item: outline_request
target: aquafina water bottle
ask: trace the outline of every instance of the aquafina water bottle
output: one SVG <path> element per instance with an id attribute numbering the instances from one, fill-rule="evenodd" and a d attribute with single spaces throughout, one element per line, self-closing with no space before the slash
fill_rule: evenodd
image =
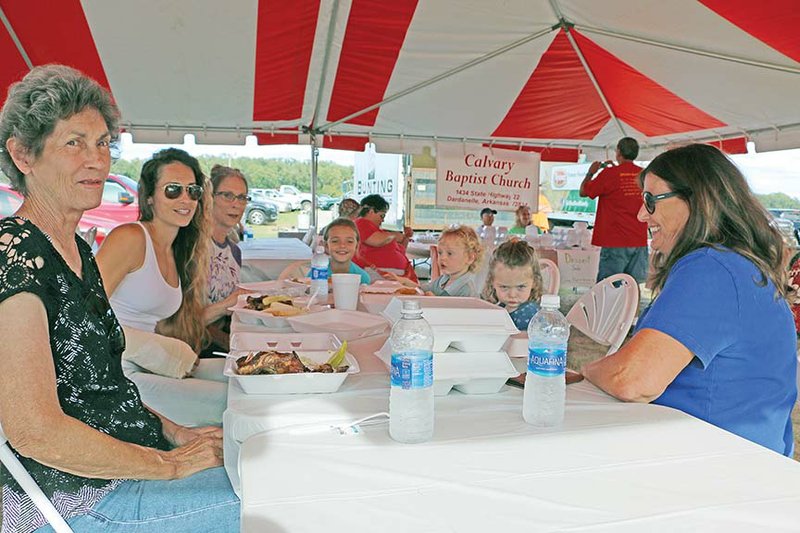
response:
<path id="1" fill-rule="evenodd" d="M 529 351 L 527 370 L 523 398 L 523 418 L 527 423 L 540 427 L 553 427 L 561 425 L 564 417 L 565 401 L 565 376 L 569 330 L 569 323 L 559 310 L 560 300 L 558 295 L 542 295 L 541 308 L 531 320 L 528 327 Z"/>
<path id="2" fill-rule="evenodd" d="M 328 280 L 330 276 L 330 259 L 322 246 L 318 246 L 312 258 L 310 276 L 311 278 L 310 291 L 312 295 L 316 294 L 318 298 L 328 294 Z"/>
<path id="3" fill-rule="evenodd" d="M 389 429 L 391 438 L 401 443 L 418 443 L 432 439 L 434 424 L 433 359 L 433 333 L 429 324 L 425 321 L 418 300 L 404 300 L 401 318 L 395 324 L 392 330 L 390 340 L 392 352 L 391 359 L 391 382 L 389 407 L 390 415 L 390 424 Z"/>

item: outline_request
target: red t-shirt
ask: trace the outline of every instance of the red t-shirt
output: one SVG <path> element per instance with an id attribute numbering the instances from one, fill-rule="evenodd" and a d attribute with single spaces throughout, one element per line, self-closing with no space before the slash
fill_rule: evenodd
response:
<path id="1" fill-rule="evenodd" d="M 402 247 L 395 240 L 384 246 L 377 247 L 366 245 L 365 241 L 372 235 L 381 229 L 372 222 L 364 218 L 357 218 L 355 222 L 359 232 L 360 240 L 359 250 L 352 260 L 358 265 L 362 267 L 375 267 L 392 268 L 404 270 L 408 264 L 408 260 Z"/>
<path id="2" fill-rule="evenodd" d="M 592 241 L 593 245 L 603 247 L 641 247 L 647 245 L 647 224 L 639 221 L 637 216 L 642 204 L 642 191 L 639 185 L 638 178 L 642 168 L 628 161 L 605 169 L 584 185 L 584 193 L 591 198 L 599 197 Z"/>

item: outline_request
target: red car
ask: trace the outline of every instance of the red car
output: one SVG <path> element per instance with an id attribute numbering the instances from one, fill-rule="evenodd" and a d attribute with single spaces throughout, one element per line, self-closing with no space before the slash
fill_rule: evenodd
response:
<path id="1" fill-rule="evenodd" d="M 86 232 L 93 227 L 97 228 L 95 243 L 98 247 L 110 231 L 115 227 L 123 223 L 135 221 L 138 217 L 137 183 L 126 176 L 109 175 L 104 188 L 102 203 L 96 208 L 85 212 L 79 223 L 78 229 L 82 232 Z M 18 209 L 22 202 L 22 196 L 7 184 L 0 183 L 0 218 L 10 216 Z"/>

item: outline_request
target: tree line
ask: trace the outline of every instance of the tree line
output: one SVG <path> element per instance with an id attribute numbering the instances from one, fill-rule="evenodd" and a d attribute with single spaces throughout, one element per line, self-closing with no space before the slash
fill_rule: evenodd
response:
<path id="1" fill-rule="evenodd" d="M 196 157 L 207 176 L 215 163 L 239 169 L 247 177 L 250 188 L 276 188 L 281 185 L 293 185 L 302 191 L 311 191 L 311 161 L 300 161 L 292 159 L 268 159 L 240 157 L 202 155 Z M 318 173 L 319 193 L 337 197 L 342 195 L 342 183 L 352 179 L 353 167 L 342 165 L 327 161 L 318 161 Z M 138 181 L 145 159 L 120 160 L 114 162 L 111 168 L 112 173 L 125 175 Z"/>

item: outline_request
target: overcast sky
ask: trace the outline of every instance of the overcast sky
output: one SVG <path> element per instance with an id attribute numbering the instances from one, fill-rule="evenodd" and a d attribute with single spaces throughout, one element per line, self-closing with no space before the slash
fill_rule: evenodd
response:
<path id="1" fill-rule="evenodd" d="M 800 149 L 757 154 L 746 154 L 733 156 L 734 161 L 739 165 L 756 193 L 763 194 L 783 192 L 800 200 Z M 286 158 L 300 160 L 310 160 L 310 147 L 306 145 L 257 145 L 252 137 L 246 146 L 200 145 L 193 144 L 193 136 L 187 136 L 188 143 L 181 147 L 194 155 L 224 155 L 269 158 Z M 130 135 L 124 133 L 121 140 L 121 157 L 126 160 L 135 159 L 147 159 L 154 152 L 166 146 L 162 145 L 132 143 Z M 354 164 L 354 152 L 322 148 L 320 152 L 320 159 L 350 166 Z"/>

